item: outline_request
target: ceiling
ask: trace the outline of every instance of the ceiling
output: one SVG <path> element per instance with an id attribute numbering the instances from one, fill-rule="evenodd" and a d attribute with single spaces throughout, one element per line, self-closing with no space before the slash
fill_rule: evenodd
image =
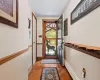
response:
<path id="1" fill-rule="evenodd" d="M 35 15 L 39 17 L 59 17 L 64 11 L 67 6 L 67 5 L 69 1 L 70 0 L 29 0 L 29 3 L 31 7 L 34 12 Z"/>

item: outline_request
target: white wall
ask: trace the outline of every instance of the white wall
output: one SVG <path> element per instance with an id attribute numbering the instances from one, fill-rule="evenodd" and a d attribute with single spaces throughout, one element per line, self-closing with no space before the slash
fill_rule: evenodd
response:
<path id="1" fill-rule="evenodd" d="M 28 0 L 20 0 L 18 1 L 19 3 L 19 24 L 18 29 L 14 28 L 4 24 L 0 23 L 0 58 L 2 58 L 11 54 L 17 52 L 26 48 L 28 48 L 28 45 L 31 45 L 31 39 L 29 39 L 29 35 L 28 22 L 28 18 L 29 16 L 31 20 L 31 10 L 28 4 Z M 11 60 L 6 63 L 5 63 L 2 65 L 0 65 L 0 80 L 28 80 L 28 69 L 32 64 L 32 58 L 31 54 L 32 56 L 31 47 L 30 50 L 19 56 L 14 59 Z"/>
<path id="2" fill-rule="evenodd" d="M 32 14 L 29 10 L 29 17 L 31 21 L 30 27 L 31 26 L 29 30 L 28 28 L 28 43 L 29 41 L 28 46 L 31 46 L 32 44 Z M 30 72 L 32 68 L 32 47 L 29 47 L 28 54 L 29 59 L 27 60 L 29 60 L 28 63 L 28 68 L 29 70 L 28 71 Z"/>
<path id="3" fill-rule="evenodd" d="M 64 13 L 64 21 L 67 17 L 68 19 L 68 36 L 67 36 L 64 38 L 65 42 L 72 42 L 79 43 L 87 45 L 98 46 L 100 47 L 100 36 L 99 38 L 100 30 L 100 7 L 99 7 L 91 12 L 92 13 L 87 14 L 86 16 L 82 18 L 78 21 L 71 25 L 70 22 L 70 14 L 72 11 L 76 6 L 80 0 L 71 0 L 65 12 Z M 67 48 L 66 46 L 66 55 L 65 64 L 71 74 L 74 79 L 75 80 L 100 80 L 100 59 L 98 59 L 89 55 L 83 53 L 70 48 Z M 86 68 L 86 79 L 82 79 L 81 74 L 82 68 Z"/>
<path id="4" fill-rule="evenodd" d="M 58 17 L 37 17 L 37 43 L 42 43 L 42 38 L 39 38 L 39 35 L 42 35 L 42 19 L 58 19 Z M 37 45 L 37 57 L 42 57 L 42 45 Z"/>

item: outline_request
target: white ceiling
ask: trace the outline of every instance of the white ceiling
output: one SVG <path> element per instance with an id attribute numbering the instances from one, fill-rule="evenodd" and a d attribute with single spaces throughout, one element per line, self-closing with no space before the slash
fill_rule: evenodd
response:
<path id="1" fill-rule="evenodd" d="M 34 12 L 36 16 L 43 17 L 59 17 L 64 11 L 68 4 L 69 0 L 29 0 L 29 3 Z"/>

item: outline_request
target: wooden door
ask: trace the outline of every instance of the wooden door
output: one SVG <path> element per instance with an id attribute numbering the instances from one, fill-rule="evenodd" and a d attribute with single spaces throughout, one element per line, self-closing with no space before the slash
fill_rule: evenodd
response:
<path id="1" fill-rule="evenodd" d="M 43 54 L 44 58 L 57 58 L 57 24 L 54 22 L 48 22 L 44 21 L 43 24 L 44 24 L 43 27 Z"/>

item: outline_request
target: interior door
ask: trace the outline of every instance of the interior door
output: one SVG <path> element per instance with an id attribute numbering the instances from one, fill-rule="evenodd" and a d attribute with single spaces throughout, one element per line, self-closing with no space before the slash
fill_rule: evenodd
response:
<path id="1" fill-rule="evenodd" d="M 33 49 L 33 65 L 36 61 L 36 20 L 34 16 L 33 17 L 33 40 L 32 38 L 33 42 L 33 47 L 32 45 Z"/>
<path id="2" fill-rule="evenodd" d="M 44 57 L 47 58 L 57 58 L 57 24 L 54 22 L 43 22 L 45 23 L 44 28 Z"/>

